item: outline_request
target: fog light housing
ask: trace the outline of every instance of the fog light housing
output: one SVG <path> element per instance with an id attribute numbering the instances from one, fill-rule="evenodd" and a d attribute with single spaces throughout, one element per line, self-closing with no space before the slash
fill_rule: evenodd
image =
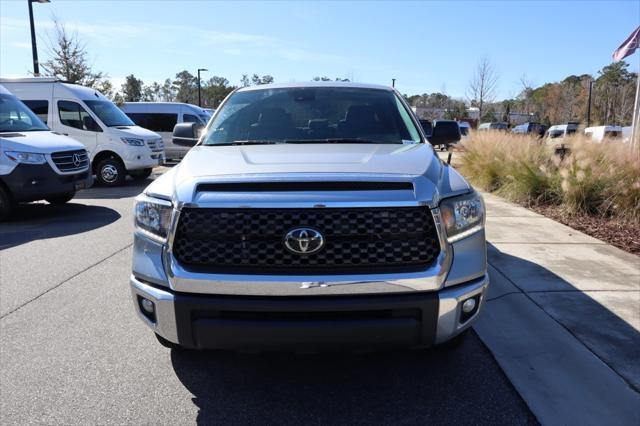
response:
<path id="1" fill-rule="evenodd" d="M 155 324 L 156 320 L 155 306 L 154 302 L 144 297 L 138 296 L 138 303 L 141 313 L 148 319 Z"/>
<path id="2" fill-rule="evenodd" d="M 480 295 L 476 295 L 463 301 L 461 305 L 460 319 L 460 323 L 464 323 L 472 317 L 478 312 L 480 301 Z"/>
<path id="3" fill-rule="evenodd" d="M 463 313 L 468 313 L 472 312 L 475 309 L 476 305 L 476 300 L 473 298 L 469 299 L 468 299 L 463 303 L 462 308 Z M 146 299 L 142 301 L 146 301 Z"/>

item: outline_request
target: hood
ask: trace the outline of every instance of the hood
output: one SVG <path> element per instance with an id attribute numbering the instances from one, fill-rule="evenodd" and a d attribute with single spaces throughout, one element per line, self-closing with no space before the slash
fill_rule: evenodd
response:
<path id="1" fill-rule="evenodd" d="M 151 196 L 186 203 L 204 203 L 230 207 L 258 203 L 266 207 L 287 203 L 312 207 L 319 203 L 352 203 L 365 202 L 370 205 L 398 202 L 402 204 L 408 201 L 423 202 L 434 207 L 440 198 L 469 191 L 470 186 L 455 170 L 439 161 L 430 145 L 420 144 L 397 145 L 349 144 L 283 144 L 277 145 L 227 146 L 212 147 L 200 146 L 193 147 L 180 163 L 154 181 L 144 192 Z M 332 180 L 367 181 L 413 181 L 415 191 L 390 191 L 382 197 L 377 191 L 321 193 L 286 192 L 265 194 L 196 192 L 199 183 L 269 181 L 328 181 Z"/>
<path id="2" fill-rule="evenodd" d="M 197 146 L 190 150 L 181 163 L 181 172 L 192 177 L 208 177 L 244 174 L 300 173 L 357 173 L 411 175 L 423 175 L 435 158 L 432 147 L 423 144 L 280 144 L 274 145 L 225 146 Z"/>
<path id="3" fill-rule="evenodd" d="M 85 149 L 84 145 L 67 136 L 57 133 L 49 131 L 30 131 L 26 132 L 12 132 L 0 133 L 0 147 L 4 152 L 9 150 L 35 153 L 50 154 L 54 152 Z"/>
<path id="4" fill-rule="evenodd" d="M 161 138 L 160 135 L 147 129 L 143 128 L 139 126 L 118 126 L 116 127 L 110 127 L 110 130 L 112 130 L 116 136 L 120 137 L 133 138 L 138 138 L 146 140 L 157 139 Z"/>

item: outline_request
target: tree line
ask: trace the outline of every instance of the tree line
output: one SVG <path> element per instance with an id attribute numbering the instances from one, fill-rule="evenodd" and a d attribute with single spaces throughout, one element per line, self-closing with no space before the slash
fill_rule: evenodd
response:
<path id="1" fill-rule="evenodd" d="M 467 114 L 467 107 L 478 107 L 481 121 L 507 121 L 510 112 L 528 113 L 537 121 L 547 125 L 563 123 L 570 121 L 586 122 L 589 89 L 592 85 L 591 123 L 597 124 L 628 125 L 632 119 L 637 74 L 629 71 L 627 62 L 616 62 L 602 68 L 595 77 L 588 74 L 572 75 L 559 82 L 547 83 L 535 88 L 524 75 L 520 80 L 519 93 L 514 97 L 497 102 L 496 95 L 499 80 L 496 68 L 486 56 L 479 61 L 469 82 L 467 97 L 463 99 L 453 98 L 442 92 L 404 95 L 411 105 L 432 110 L 434 115 L 444 110 L 445 119 L 464 118 Z M 198 78 L 186 70 L 178 72 L 173 79 L 168 78 L 163 81 L 146 83 L 132 74 L 127 77 L 121 87 L 115 88 L 105 73 L 93 71 L 85 45 L 79 41 L 77 34 L 68 32 L 63 24 L 54 19 L 54 36 L 49 40 L 48 49 L 49 59 L 41 64 L 46 75 L 54 76 L 63 80 L 95 88 L 116 102 L 135 101 L 172 101 L 196 104 L 198 100 Z M 216 108 L 229 93 L 237 88 L 222 76 L 213 76 L 201 81 L 202 106 Z M 241 87 L 271 83 L 275 80 L 271 75 L 243 74 L 240 80 Z M 348 81 L 348 79 L 316 76 L 314 81 Z"/>

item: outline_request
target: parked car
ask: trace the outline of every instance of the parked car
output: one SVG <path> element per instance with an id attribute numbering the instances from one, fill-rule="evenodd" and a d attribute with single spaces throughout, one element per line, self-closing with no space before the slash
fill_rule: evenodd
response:
<path id="1" fill-rule="evenodd" d="M 493 122 L 489 123 L 481 123 L 478 127 L 478 131 L 495 130 L 508 130 L 508 123 L 500 122 Z"/>
<path id="2" fill-rule="evenodd" d="M 458 121 L 459 129 L 460 129 L 461 139 L 463 141 L 467 139 L 468 139 L 471 127 L 469 123 L 465 121 Z"/>
<path id="3" fill-rule="evenodd" d="M 622 127 L 621 131 L 622 135 L 622 141 L 625 143 L 630 143 L 631 138 L 632 134 L 632 126 L 624 126 L 626 127 Z"/>
<path id="4" fill-rule="evenodd" d="M 420 119 L 419 122 L 421 126 L 426 137 L 428 138 L 432 135 L 433 125 L 431 120 L 424 119 Z"/>
<path id="5" fill-rule="evenodd" d="M 569 122 L 571 123 L 566 124 L 550 126 L 547 132 L 547 140 L 558 139 L 563 139 L 567 137 L 575 134 L 578 130 L 579 123 L 573 122 Z"/>
<path id="6" fill-rule="evenodd" d="M 11 214 L 17 203 L 45 200 L 53 204 L 60 204 L 68 202 L 74 197 L 77 190 L 91 186 L 92 182 L 88 155 L 82 144 L 70 138 L 51 131 L 31 110 L 0 84 L 0 221 L 5 220 Z"/>
<path id="7" fill-rule="evenodd" d="M 512 133 L 517 134 L 532 134 L 538 136 L 539 138 L 543 138 L 546 130 L 545 126 L 539 123 L 533 122 L 528 122 L 516 126 L 512 129 Z"/>
<path id="8" fill-rule="evenodd" d="M 267 349 L 321 350 L 325 348 L 377 348 L 384 345 L 423 347 L 458 337 L 472 325 L 484 304 L 488 285 L 483 199 L 457 171 L 439 159 L 402 95 L 389 87 L 354 83 L 318 82 L 263 85 L 238 89 L 225 100 L 199 140 L 179 164 L 158 178 L 136 199 L 132 273 L 130 280 L 134 308 L 142 321 L 154 331 L 160 343 L 172 348 Z M 434 145 L 453 143 L 459 138 L 459 127 L 448 121 L 436 121 L 430 141 Z M 177 124 L 182 139 L 196 139 L 197 123 Z"/>
<path id="9" fill-rule="evenodd" d="M 596 126 L 594 127 L 589 127 L 584 129 L 584 134 L 588 137 L 594 142 L 601 142 L 605 140 L 614 141 L 622 141 L 623 137 L 623 128 L 620 126 Z"/>
<path id="10" fill-rule="evenodd" d="M 95 89 L 62 82 L 54 78 L 35 77 L 18 79 L 0 79 L 0 83 L 10 90 L 41 118 L 52 130 L 71 137 L 84 145 L 89 154 L 93 171 L 99 183 L 106 186 L 115 186 L 123 184 L 127 174 L 136 179 L 145 179 L 151 174 L 152 168 L 164 162 L 164 151 L 161 137 L 157 134 L 137 126 L 118 108 L 107 98 Z"/>
<path id="11" fill-rule="evenodd" d="M 175 124 L 193 122 L 199 123 L 203 126 L 206 125 L 211 116 L 208 112 L 198 106 L 184 103 L 168 102 L 125 102 L 120 107 L 131 120 L 141 127 L 148 129 L 161 135 L 164 144 L 166 157 L 168 159 L 180 159 L 185 155 L 189 148 L 172 144 L 172 134 Z"/>

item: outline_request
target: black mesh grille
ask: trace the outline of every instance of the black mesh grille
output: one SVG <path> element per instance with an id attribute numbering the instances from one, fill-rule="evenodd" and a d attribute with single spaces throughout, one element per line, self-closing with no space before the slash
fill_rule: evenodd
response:
<path id="1" fill-rule="evenodd" d="M 69 172 L 78 171 L 86 169 L 89 163 L 89 159 L 86 150 L 78 150 L 74 151 L 55 152 L 50 156 L 58 169 L 63 172 Z"/>
<path id="2" fill-rule="evenodd" d="M 432 215 L 427 207 L 404 207 L 399 208 L 335 208 L 313 209 L 220 209 L 186 208 L 182 210 L 173 246 L 174 255 L 183 266 L 201 269 L 205 272 L 254 274 L 331 274 L 404 272 L 425 269 L 435 260 L 441 250 Z M 322 233 L 325 243 L 321 250 L 310 254 L 299 254 L 289 251 L 284 244 L 284 237 L 288 231 L 298 227 L 310 227 Z"/>

